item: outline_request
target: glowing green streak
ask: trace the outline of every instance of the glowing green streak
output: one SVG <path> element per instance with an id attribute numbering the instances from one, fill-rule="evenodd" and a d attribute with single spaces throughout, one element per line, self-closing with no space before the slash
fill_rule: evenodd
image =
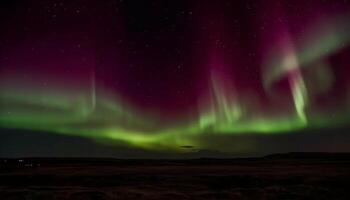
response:
<path id="1" fill-rule="evenodd" d="M 294 85 L 292 82 L 292 93 L 296 110 L 297 113 L 302 122 L 305 124 L 307 123 L 307 118 L 304 110 L 307 102 L 306 97 L 307 99 L 307 94 L 305 85 L 303 80 L 301 77 L 300 73 L 298 73 L 295 78 L 296 79 Z"/>

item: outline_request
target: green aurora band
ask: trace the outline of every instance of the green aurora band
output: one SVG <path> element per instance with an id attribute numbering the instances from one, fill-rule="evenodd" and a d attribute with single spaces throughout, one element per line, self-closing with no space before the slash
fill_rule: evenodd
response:
<path id="1" fill-rule="evenodd" d="M 317 62 L 322 64 L 326 72 L 331 71 L 324 60 L 330 55 L 334 54 L 349 44 L 350 34 L 347 17 L 332 22 L 331 28 L 326 24 L 322 24 L 313 28 L 299 41 L 293 41 L 287 34 L 282 45 L 277 45 L 271 51 L 266 63 L 262 67 L 263 71 L 262 78 L 265 89 L 268 94 L 274 93 L 273 85 L 280 80 L 287 79 L 293 99 L 290 100 L 295 112 L 275 112 L 268 113 L 259 109 L 250 108 L 250 104 L 242 100 L 249 99 L 233 91 L 233 85 L 222 80 L 219 74 L 211 73 L 211 86 L 208 90 L 209 97 L 200 102 L 197 117 L 185 117 L 181 120 L 175 119 L 176 123 L 168 122 L 162 122 L 162 118 L 153 113 L 146 113 L 126 103 L 119 97 L 110 95 L 107 91 L 96 90 L 94 77 L 89 92 L 76 91 L 71 93 L 57 90 L 53 93 L 32 88 L 22 90 L 9 87 L 0 83 L 0 127 L 4 128 L 42 131 L 90 138 L 98 142 L 114 144 L 120 144 L 152 150 L 165 150 L 183 152 L 194 150 L 181 147 L 187 145 L 200 149 L 209 149 L 233 152 L 237 151 L 238 147 L 215 147 L 199 138 L 210 135 L 273 134 L 288 133 L 304 129 L 310 129 L 346 125 L 349 118 L 347 111 L 347 106 L 330 119 L 328 112 L 320 113 L 308 112 L 307 108 L 311 103 L 307 83 L 304 79 L 303 69 Z M 318 84 L 331 85 L 331 78 L 324 78 L 325 82 L 319 82 Z M 285 108 L 276 108 L 277 110 Z"/>

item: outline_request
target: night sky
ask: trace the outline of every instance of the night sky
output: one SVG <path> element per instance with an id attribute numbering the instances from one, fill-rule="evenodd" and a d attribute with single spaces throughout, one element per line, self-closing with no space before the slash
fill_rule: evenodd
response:
<path id="1" fill-rule="evenodd" d="M 349 121 L 350 117 L 350 0 L 310 0 L 306 1 L 248 0 L 148 0 L 61 0 L 14 0 L 0 2 L 0 157 L 25 156 L 112 156 L 125 158 L 134 157 L 174 157 L 244 155 L 258 155 L 294 151 L 350 151 Z"/>

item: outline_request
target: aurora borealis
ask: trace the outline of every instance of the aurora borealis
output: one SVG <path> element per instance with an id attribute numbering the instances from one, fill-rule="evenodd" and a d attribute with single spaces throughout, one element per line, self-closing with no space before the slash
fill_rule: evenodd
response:
<path id="1" fill-rule="evenodd" d="M 328 128 L 348 126 L 350 103 L 349 59 L 350 55 L 350 1 L 288 1 L 266 0 L 248 1 L 100 1 L 88 0 L 62 1 L 46 0 L 41 1 L 15 1 L 4 6 L 1 13 L 0 58 L 0 127 L 6 129 L 36 131 L 89 138 L 104 145 L 124 145 L 134 148 L 158 151 L 192 152 L 199 149 L 206 149 L 225 152 L 258 151 L 255 139 L 238 141 L 234 138 L 244 135 L 263 137 L 267 135 L 296 134 L 300 131 L 319 130 Z M 234 140 L 231 144 L 222 144 L 217 140 L 222 137 Z"/>

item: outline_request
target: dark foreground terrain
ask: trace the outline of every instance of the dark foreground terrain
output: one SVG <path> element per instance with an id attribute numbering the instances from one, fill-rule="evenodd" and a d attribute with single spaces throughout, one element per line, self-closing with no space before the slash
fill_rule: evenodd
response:
<path id="1" fill-rule="evenodd" d="M 0 164 L 0 200 L 29 199 L 112 199 L 328 199 L 350 199 L 350 154 L 316 153 L 290 153 L 268 156 L 261 158 L 227 159 L 163 160 L 127 160 L 105 159 L 79 159 L 75 158 L 63 159 L 41 158 L 1 159 Z"/>

